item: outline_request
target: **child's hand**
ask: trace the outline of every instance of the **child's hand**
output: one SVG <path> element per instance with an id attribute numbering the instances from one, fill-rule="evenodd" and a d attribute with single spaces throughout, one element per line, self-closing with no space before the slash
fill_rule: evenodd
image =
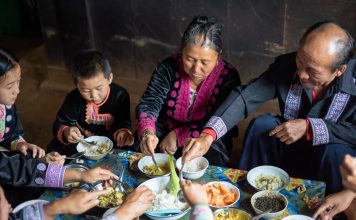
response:
<path id="1" fill-rule="evenodd" d="M 131 132 L 127 130 L 122 130 L 117 133 L 116 138 L 117 145 L 118 147 L 127 146 L 132 146 L 134 143 L 134 138 Z"/>
<path id="2" fill-rule="evenodd" d="M 189 180 L 184 180 L 180 182 L 181 186 L 181 188 L 188 203 L 192 206 L 198 204 L 208 204 L 208 196 L 206 191 L 204 188 L 204 186 L 199 183 L 194 183 Z"/>
<path id="3" fill-rule="evenodd" d="M 65 155 L 61 155 L 57 152 L 51 152 L 47 154 L 46 155 L 44 158 L 47 163 L 50 163 L 62 165 L 64 164 L 66 156 Z"/>
<path id="4" fill-rule="evenodd" d="M 66 127 L 63 132 L 63 135 L 66 140 L 70 143 L 77 143 L 81 141 L 84 137 L 78 128 L 74 126 L 70 127 Z"/>
<path id="5" fill-rule="evenodd" d="M 27 155 L 27 151 L 29 150 L 33 152 L 32 153 L 33 158 L 35 158 L 37 155 L 40 158 L 44 156 L 45 156 L 45 151 L 43 149 L 36 145 L 25 142 L 20 142 L 16 145 L 16 149 L 20 151 L 23 155 Z"/>

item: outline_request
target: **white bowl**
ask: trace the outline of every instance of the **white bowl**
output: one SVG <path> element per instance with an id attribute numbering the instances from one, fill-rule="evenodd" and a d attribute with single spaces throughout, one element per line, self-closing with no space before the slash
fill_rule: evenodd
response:
<path id="1" fill-rule="evenodd" d="M 202 157 L 198 157 L 190 161 L 184 165 L 183 170 L 183 177 L 187 179 L 197 179 L 201 177 L 205 174 L 207 167 L 208 169 L 209 164 L 208 160 L 206 158 Z M 182 157 L 180 157 L 176 162 L 176 167 L 180 170 L 181 170 L 182 164 Z"/>
<path id="2" fill-rule="evenodd" d="M 78 152 L 81 152 L 85 151 L 84 155 L 83 156 L 90 160 L 99 160 L 103 158 L 111 151 L 113 147 L 113 143 L 108 137 L 102 136 L 91 136 L 85 139 L 85 140 L 90 142 L 93 141 L 94 141 L 98 144 L 95 146 L 91 146 L 87 144 L 80 142 L 78 143 L 76 148 Z M 109 145 L 109 147 L 108 151 L 102 154 L 98 153 L 92 153 L 92 151 L 95 151 L 101 144 L 105 144 Z"/>
<path id="3" fill-rule="evenodd" d="M 313 220 L 313 218 L 308 216 L 302 215 L 292 215 L 288 216 L 282 219 L 283 220 Z"/>
<path id="4" fill-rule="evenodd" d="M 207 187 L 214 184 L 222 184 L 227 190 L 231 192 L 231 191 L 235 191 L 237 194 L 237 196 L 235 200 L 230 204 L 223 206 L 218 206 L 210 205 L 210 204 L 208 205 L 214 209 L 223 208 L 225 208 L 230 207 L 234 205 L 240 198 L 240 192 L 238 188 L 234 185 L 228 182 L 222 181 L 212 181 L 214 182 L 210 182 L 206 184 L 205 183 L 205 187 Z"/>
<path id="5" fill-rule="evenodd" d="M 271 166 L 259 166 L 250 170 L 247 175 L 247 179 L 248 183 L 258 191 L 263 190 L 268 190 L 261 188 L 257 187 L 256 182 L 259 178 L 264 177 L 275 177 L 279 178 L 282 182 L 279 187 L 276 186 L 272 188 L 267 189 L 269 190 L 278 191 L 288 186 L 290 178 L 288 174 L 283 170 L 277 167 Z"/>
<path id="6" fill-rule="evenodd" d="M 280 216 L 286 209 L 288 205 L 288 201 L 286 197 L 279 192 L 275 191 L 267 190 L 263 190 L 265 191 L 260 191 L 254 194 L 251 198 L 251 204 L 256 214 L 260 214 L 265 210 L 262 210 L 258 209 L 255 205 L 256 199 L 263 196 L 273 197 L 277 197 L 281 198 L 282 201 L 283 199 L 284 205 L 284 206 L 282 210 L 275 212 L 271 212 L 267 213 L 262 217 L 267 220 L 272 219 L 274 219 Z"/>
<path id="7" fill-rule="evenodd" d="M 170 179 L 170 177 L 168 176 L 164 176 L 162 177 L 158 177 L 150 179 L 142 183 L 139 187 L 143 185 L 149 188 L 155 194 L 157 194 L 161 192 L 168 187 Z M 188 204 L 187 206 L 188 208 L 184 210 L 182 210 L 182 213 L 177 214 L 169 216 L 152 215 L 147 213 L 146 216 L 154 220 L 174 220 L 179 219 L 186 215 L 189 212 L 190 208 Z"/>
<path id="8" fill-rule="evenodd" d="M 45 200 L 40 199 L 36 199 L 34 200 L 30 200 L 22 203 L 15 207 L 12 212 L 15 213 L 16 213 L 22 209 L 27 206 L 37 204 L 35 203 L 39 203 L 46 204 L 50 202 Z"/>
<path id="9" fill-rule="evenodd" d="M 226 216 L 224 215 L 228 215 L 231 216 L 231 215 L 235 217 L 234 219 L 245 220 L 251 220 L 252 218 L 252 216 L 248 213 L 246 211 L 235 208 L 229 207 L 231 208 L 222 208 L 218 209 L 213 213 L 214 215 L 214 220 L 220 220 L 225 219 Z M 218 216 L 222 214 L 223 214 L 224 217 L 220 217 Z"/>
<path id="10" fill-rule="evenodd" d="M 162 164 L 167 164 L 168 171 L 166 174 L 160 175 L 151 175 L 147 173 L 146 174 L 143 170 L 145 166 L 154 166 L 154 163 L 152 159 L 152 156 L 145 156 L 139 160 L 138 165 L 138 169 L 145 175 L 150 178 L 152 178 L 160 176 L 169 176 L 170 174 L 170 172 L 168 162 L 168 154 L 159 153 L 155 153 L 154 156 L 156 161 L 158 165 L 162 168 Z M 175 160 L 174 157 L 173 159 Z"/>

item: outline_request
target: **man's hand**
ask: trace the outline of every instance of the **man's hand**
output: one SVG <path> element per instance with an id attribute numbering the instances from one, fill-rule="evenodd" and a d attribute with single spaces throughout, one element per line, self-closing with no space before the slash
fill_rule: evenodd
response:
<path id="1" fill-rule="evenodd" d="M 207 153 L 210 147 L 214 140 L 212 136 L 208 134 L 203 133 L 199 136 L 201 137 L 195 138 L 187 139 L 183 151 L 182 160 L 183 164 L 195 158 L 202 156 Z"/>
<path id="2" fill-rule="evenodd" d="M 189 180 L 184 180 L 180 182 L 182 190 L 187 201 L 191 206 L 198 204 L 204 204 L 208 205 L 208 196 L 206 191 L 204 188 L 204 186 L 199 183 L 194 183 Z"/>
<path id="3" fill-rule="evenodd" d="M 115 174 L 108 170 L 100 167 L 97 167 L 84 172 L 81 172 L 81 181 L 85 182 L 86 183 L 93 183 L 97 181 L 101 181 L 105 180 L 116 179 L 118 180 L 118 176 L 115 175 Z"/>
<path id="4" fill-rule="evenodd" d="M 108 189 L 106 190 L 102 190 L 90 192 L 83 190 L 73 190 L 68 196 L 55 201 L 44 205 L 43 209 L 44 211 L 45 219 L 53 219 L 54 216 L 60 214 L 68 214 L 77 215 L 82 213 L 99 204 L 98 197 L 105 194 L 109 193 L 111 191 Z"/>
<path id="5" fill-rule="evenodd" d="M 349 155 L 346 155 L 342 164 L 340 167 L 340 171 L 342 178 L 342 182 L 344 186 L 355 193 L 356 193 L 356 158 L 353 157 Z"/>
<path id="6" fill-rule="evenodd" d="M 66 127 L 63 132 L 63 135 L 66 140 L 70 143 L 77 143 L 81 141 L 84 137 L 80 131 L 78 127 L 73 126 L 71 127 Z"/>
<path id="7" fill-rule="evenodd" d="M 122 130 L 117 133 L 116 138 L 117 146 L 119 147 L 128 146 L 132 146 L 134 143 L 134 138 L 132 134 L 127 130 Z"/>
<path id="8" fill-rule="evenodd" d="M 146 210 L 152 206 L 152 202 L 154 198 L 154 195 L 150 189 L 149 190 L 146 186 L 142 186 L 138 188 L 137 188 L 131 193 L 128 195 L 121 207 L 116 210 L 115 213 L 120 220 L 130 220 L 135 218 L 143 214 Z"/>
<path id="9" fill-rule="evenodd" d="M 43 158 L 47 163 L 51 163 L 61 165 L 63 165 L 65 161 L 66 156 L 65 155 L 61 155 L 57 152 L 51 152 L 47 154 L 46 154 L 44 158 Z"/>
<path id="10" fill-rule="evenodd" d="M 296 120 L 291 120 L 284 123 L 278 126 L 272 130 L 269 134 L 269 136 L 276 136 L 280 141 L 285 143 L 285 144 L 289 145 L 295 142 L 304 136 L 306 132 L 306 120 L 304 119 L 294 119 Z"/>
<path id="11" fill-rule="evenodd" d="M 161 140 L 160 147 L 162 152 L 167 153 L 172 155 L 176 152 L 177 148 L 177 138 L 175 130 L 171 130 L 173 131 L 170 131 L 162 141 Z"/>
<path id="12" fill-rule="evenodd" d="M 154 153 L 159 141 L 158 137 L 152 132 L 152 134 L 149 134 L 141 139 L 140 146 L 142 154 L 143 152 L 146 155 L 154 155 Z"/>
<path id="13" fill-rule="evenodd" d="M 352 191 L 348 190 L 343 190 L 343 191 L 333 194 L 329 195 L 324 202 L 317 210 L 313 216 L 314 220 L 318 217 L 322 220 L 332 220 L 333 216 L 347 209 L 355 197 L 355 195 Z"/>
<path id="14" fill-rule="evenodd" d="M 25 142 L 20 142 L 16 145 L 16 149 L 20 151 L 22 154 L 26 156 L 28 150 L 32 151 L 32 155 L 34 159 L 37 155 L 39 159 L 40 158 L 45 156 L 45 151 L 43 149 L 36 145 Z"/>

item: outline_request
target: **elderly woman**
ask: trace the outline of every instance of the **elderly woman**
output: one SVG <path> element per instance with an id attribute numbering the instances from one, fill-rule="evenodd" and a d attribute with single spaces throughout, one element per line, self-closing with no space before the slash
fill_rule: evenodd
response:
<path id="1" fill-rule="evenodd" d="M 179 157 L 182 152 L 185 141 L 189 138 L 199 136 L 204 126 L 212 114 L 223 101 L 234 87 L 240 85 L 240 80 L 239 75 L 235 68 L 220 57 L 222 50 L 222 25 L 213 18 L 202 16 L 194 18 L 185 31 L 183 36 L 181 53 L 169 57 L 159 63 L 154 72 L 146 90 L 141 99 L 136 109 L 137 129 L 141 151 L 148 155 L 153 155 L 158 143 L 162 152 L 166 152 Z M 226 165 L 232 145 L 232 136 L 238 132 L 232 130 L 222 138 L 212 144 L 212 146 L 205 156 L 213 165 Z"/>

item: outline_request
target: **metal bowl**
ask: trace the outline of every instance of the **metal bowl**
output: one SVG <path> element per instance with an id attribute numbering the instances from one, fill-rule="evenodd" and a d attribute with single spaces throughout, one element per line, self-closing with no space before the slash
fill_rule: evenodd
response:
<path id="1" fill-rule="evenodd" d="M 94 191 L 99 190 L 103 190 L 108 188 L 111 187 L 114 191 L 115 192 L 123 193 L 124 195 L 123 201 L 124 201 L 126 196 L 129 194 L 131 189 L 128 188 L 127 184 L 117 180 L 110 180 L 110 182 L 109 184 L 104 186 L 102 181 L 96 183 L 91 186 L 91 190 Z M 99 207 L 104 208 L 109 208 L 118 207 L 123 203 L 121 203 L 116 206 L 102 206 L 98 205 Z M 100 201 L 100 196 L 99 199 Z"/>
<path id="2" fill-rule="evenodd" d="M 79 171 L 84 172 L 90 169 L 90 167 L 84 164 L 72 163 L 74 164 L 68 164 L 64 166 L 68 169 L 73 169 Z M 81 183 L 79 182 L 72 182 L 74 183 L 70 183 L 64 184 L 63 188 L 66 190 L 71 190 L 71 189 L 80 187 Z"/>

